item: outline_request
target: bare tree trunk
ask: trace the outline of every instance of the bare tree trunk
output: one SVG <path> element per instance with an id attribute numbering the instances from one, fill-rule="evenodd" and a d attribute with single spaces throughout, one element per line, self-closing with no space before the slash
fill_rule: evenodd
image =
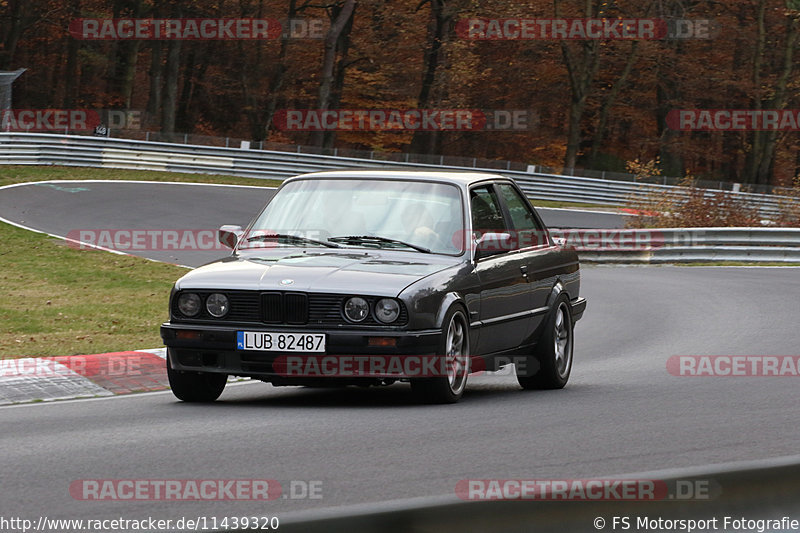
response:
<path id="1" fill-rule="evenodd" d="M 140 44 L 139 40 L 122 40 L 114 42 L 111 56 L 112 60 L 108 68 L 108 92 L 116 100 L 115 104 L 126 109 L 130 108 L 134 84 L 135 74 Z M 113 19 L 125 17 L 137 18 L 141 16 L 142 8 L 142 0 L 115 0 L 113 6 Z"/>
<path id="2" fill-rule="evenodd" d="M 447 36 L 448 26 L 453 15 L 445 12 L 445 0 L 422 0 L 417 7 L 417 11 L 426 3 L 430 3 L 431 11 L 431 23 L 428 30 L 428 44 L 424 52 L 424 69 L 421 87 L 417 102 L 418 109 L 427 109 L 430 105 L 432 92 L 436 79 L 437 70 L 441 60 L 442 48 Z M 433 154 L 436 150 L 438 136 L 436 131 L 424 131 L 416 130 L 413 135 L 409 149 L 411 153 Z"/>
<path id="3" fill-rule="evenodd" d="M 602 103 L 598 119 L 596 123 L 594 134 L 591 144 L 592 148 L 589 160 L 589 167 L 595 169 L 600 150 L 606 137 L 608 118 L 611 110 L 615 104 L 620 92 L 627 82 L 629 76 L 635 63 L 639 56 L 640 46 L 640 41 L 634 41 L 631 45 L 625 64 L 619 76 L 612 86 Z M 650 17 L 655 4 L 649 3 L 644 14 L 645 17 Z"/>
<path id="4" fill-rule="evenodd" d="M 346 77 L 346 71 L 350 63 L 348 57 L 351 42 L 350 37 L 354 17 L 351 16 L 341 34 L 337 47 L 339 51 L 339 59 L 335 68 L 335 73 L 331 91 L 330 104 L 330 108 L 336 109 L 340 107 L 342 94 Z M 333 148 L 337 135 L 337 131 L 324 131 L 323 148 Z"/>
<path id="5" fill-rule="evenodd" d="M 63 106 L 66 110 L 72 108 L 74 104 L 76 90 L 79 85 L 78 54 L 80 47 L 80 41 L 71 36 L 67 36 L 67 57 L 64 74 L 64 83 Z M 80 16 L 80 6 L 81 0 L 70 0 L 69 14 L 74 20 Z"/>
<path id="6" fill-rule="evenodd" d="M 332 11 L 332 23 L 324 42 L 324 50 L 317 101 L 317 109 L 322 110 L 330 109 L 332 88 L 334 81 L 336 61 L 341 34 L 348 26 L 348 21 L 353 15 L 357 0 L 345 0 L 342 4 L 335 6 Z M 324 139 L 324 131 L 313 131 L 310 137 L 310 145 L 323 147 Z"/>
<path id="7" fill-rule="evenodd" d="M 785 109 L 788 103 L 789 95 L 788 86 L 795 67 L 794 52 L 798 45 L 800 34 L 797 21 L 790 14 L 786 19 L 786 41 L 783 53 L 780 73 L 769 99 L 764 100 L 760 95 L 755 98 L 754 109 L 763 110 L 778 110 Z M 755 131 L 752 136 L 751 150 L 748 159 L 746 180 L 750 183 L 767 185 L 771 182 L 774 169 L 775 155 L 779 137 L 777 130 Z M 761 87 L 760 72 L 766 37 L 764 18 L 765 0 L 759 0 L 758 26 L 759 36 L 753 74 L 756 90 Z"/>
<path id="8" fill-rule="evenodd" d="M 0 40 L 0 70 L 13 70 L 15 55 L 18 43 L 26 29 L 30 27 L 40 20 L 49 16 L 49 11 L 42 9 L 35 9 L 30 0 L 7 0 L 1 3 L 6 5 L 6 15 L 0 18 Z M 58 10 L 60 6 L 48 6 L 48 10 Z"/>
<path id="9" fill-rule="evenodd" d="M 667 126 L 667 116 L 683 98 L 684 90 L 682 84 L 675 75 L 685 60 L 685 47 L 683 42 L 679 40 L 672 40 L 663 44 L 665 53 L 659 55 L 656 60 L 657 75 L 656 102 L 656 125 L 659 138 L 659 156 L 662 172 L 668 176 L 683 176 L 685 172 L 685 162 L 683 153 L 674 146 L 683 134 Z M 657 16 L 661 18 L 686 18 L 690 16 L 689 10 L 692 6 L 688 6 L 681 0 L 670 0 L 660 4 Z"/>
<path id="10" fill-rule="evenodd" d="M 747 137 L 747 132 L 742 132 L 736 135 L 730 134 L 723 135 L 721 139 L 722 147 L 722 153 L 729 155 L 721 161 L 719 174 L 730 181 L 740 183 L 744 180 L 745 156 L 741 147 Z M 729 71 L 731 80 L 740 72 L 742 65 L 746 65 L 749 59 L 749 55 L 752 43 L 743 39 L 737 39 L 734 44 L 734 48 Z M 741 96 L 741 89 L 737 86 L 727 86 L 723 101 L 734 102 Z M 747 20 L 750 6 L 743 3 L 736 7 L 739 20 Z"/>
<path id="11" fill-rule="evenodd" d="M 634 41 L 622 72 L 613 85 L 602 104 L 593 139 L 592 140 L 592 148 L 589 163 L 590 169 L 595 166 L 602 143 L 606 135 L 608 117 L 622 88 L 626 83 L 635 62 L 638 57 L 639 45 L 639 41 Z"/>
<path id="12" fill-rule="evenodd" d="M 16 47 L 23 30 L 23 6 L 28 0 L 9 0 L 6 9 L 7 14 L 6 19 L 0 27 L 2 38 L 2 47 L 0 50 L 0 70 L 9 70 L 12 68 Z"/>
<path id="13" fill-rule="evenodd" d="M 175 133 L 178 89 L 178 83 L 180 71 L 180 60 L 181 40 L 174 40 L 169 42 L 167 53 L 162 111 L 162 132 L 168 134 Z"/>
<path id="14" fill-rule="evenodd" d="M 790 17 L 787 17 L 786 45 L 784 50 L 782 70 L 774 91 L 774 96 L 769 102 L 769 108 L 778 110 L 786 108 L 789 99 L 788 86 L 795 67 L 795 57 L 794 53 L 798 45 L 799 34 L 797 21 Z M 779 131 L 767 131 L 765 137 L 761 159 L 756 178 L 756 183 L 768 185 L 773 178 L 775 159 L 775 155 L 779 137 Z"/>
<path id="15" fill-rule="evenodd" d="M 758 0 L 756 21 L 757 23 L 757 37 L 753 60 L 752 75 L 753 88 L 756 92 L 751 101 L 751 106 L 754 111 L 762 110 L 763 100 L 761 93 L 761 71 L 766 41 L 765 14 L 766 4 L 766 0 Z M 748 154 L 746 162 L 745 181 L 748 183 L 753 183 L 757 181 L 758 168 L 760 164 L 759 158 L 762 151 L 763 137 L 761 132 L 755 131 L 750 136 L 750 151 Z"/>
<path id="16" fill-rule="evenodd" d="M 153 41 L 151 45 L 151 61 L 149 73 L 149 95 L 146 110 L 148 124 L 155 125 L 159 123 L 158 119 L 161 108 L 162 84 L 163 73 L 162 50 L 162 45 L 161 41 Z"/>
<path id="17" fill-rule="evenodd" d="M 218 44 L 212 41 L 205 43 L 198 43 L 198 47 L 203 46 L 204 48 L 197 52 L 197 48 L 192 48 L 183 63 L 182 87 L 177 111 L 176 122 L 178 128 L 184 132 L 192 132 L 198 113 L 198 107 L 195 103 L 201 91 L 201 87 L 211 59 L 215 56 L 214 50 Z"/>
<path id="18" fill-rule="evenodd" d="M 247 119 L 250 129 L 250 138 L 252 139 L 257 131 L 262 129 L 258 92 L 263 72 L 262 49 L 261 43 L 243 44 L 240 40 L 237 44 L 237 50 L 239 57 L 239 63 L 243 67 L 239 69 L 238 80 L 241 88 L 242 110 Z M 263 6 L 263 0 L 259 0 L 254 14 L 249 0 L 239 0 L 240 11 L 238 15 L 244 18 L 251 17 L 262 18 L 261 10 Z M 255 46 L 255 54 L 253 48 Z"/>
<path id="19" fill-rule="evenodd" d="M 286 31 L 281 39 L 280 48 L 276 64 L 268 86 L 268 98 L 265 111 L 264 121 L 266 132 L 254 132 L 254 140 L 258 141 L 263 139 L 270 130 L 275 129 L 272 121 L 279 101 L 287 69 L 286 59 L 290 37 Z M 288 20 L 292 20 L 297 14 L 296 0 L 290 0 L 288 10 Z"/>
<path id="20" fill-rule="evenodd" d="M 561 45 L 563 59 L 568 73 L 570 89 L 570 107 L 568 115 L 568 128 L 564 166 L 569 169 L 575 168 L 581 145 L 582 132 L 581 127 L 585 112 L 589 93 L 599 67 L 599 40 L 588 40 L 580 43 L 580 59 L 576 58 L 568 44 L 562 40 Z M 593 6 L 593 0 L 585 0 L 584 12 L 585 18 L 597 17 L 600 11 L 599 7 Z M 560 18 L 560 0 L 554 0 L 555 17 Z"/>

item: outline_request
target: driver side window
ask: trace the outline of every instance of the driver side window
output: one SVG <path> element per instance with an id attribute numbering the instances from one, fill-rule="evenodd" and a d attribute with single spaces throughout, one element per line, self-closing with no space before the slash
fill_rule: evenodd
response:
<path id="1" fill-rule="evenodd" d="M 470 197 L 474 238 L 478 238 L 485 233 L 490 232 L 503 232 L 507 231 L 499 201 L 493 187 L 489 186 L 482 186 L 470 190 Z"/>

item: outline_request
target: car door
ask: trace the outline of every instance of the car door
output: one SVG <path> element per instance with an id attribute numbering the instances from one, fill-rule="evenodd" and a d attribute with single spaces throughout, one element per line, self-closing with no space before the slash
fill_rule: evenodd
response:
<path id="1" fill-rule="evenodd" d="M 512 349 L 520 345 L 530 330 L 530 294 L 524 270 L 525 260 L 515 249 L 478 259 L 475 265 L 480 287 L 480 306 L 478 321 L 473 321 L 473 325 L 480 326 L 480 332 L 477 351 L 481 354 L 493 353 Z M 492 183 L 473 187 L 470 191 L 470 201 L 473 237 L 475 239 L 488 232 L 510 232 L 499 194 Z"/>
<path id="2" fill-rule="evenodd" d="M 532 342 L 532 337 L 536 329 L 547 314 L 547 300 L 558 277 L 564 266 L 559 264 L 560 260 L 558 250 L 551 242 L 547 231 L 525 196 L 511 182 L 498 182 L 496 187 L 513 235 L 519 263 L 524 271 L 528 285 L 530 320 L 526 333 L 525 344 Z"/>

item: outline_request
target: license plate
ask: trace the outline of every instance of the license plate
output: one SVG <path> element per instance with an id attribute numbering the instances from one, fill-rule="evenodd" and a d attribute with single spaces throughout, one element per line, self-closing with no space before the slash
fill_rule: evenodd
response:
<path id="1" fill-rule="evenodd" d="M 317 333 L 311 334 L 238 331 L 237 334 L 237 350 L 242 350 L 276 352 L 325 352 L 325 335 Z"/>

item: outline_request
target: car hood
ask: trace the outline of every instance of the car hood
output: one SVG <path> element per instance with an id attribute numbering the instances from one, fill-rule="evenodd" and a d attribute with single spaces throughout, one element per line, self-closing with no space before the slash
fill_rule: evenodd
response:
<path id="1" fill-rule="evenodd" d="M 183 276 L 176 284 L 176 289 L 281 290 L 333 293 L 356 293 L 380 296 L 396 296 L 407 286 L 424 277 L 459 263 L 461 258 L 455 257 L 407 252 L 350 250 L 344 251 L 277 251 L 246 256 L 232 256 L 200 267 Z"/>

